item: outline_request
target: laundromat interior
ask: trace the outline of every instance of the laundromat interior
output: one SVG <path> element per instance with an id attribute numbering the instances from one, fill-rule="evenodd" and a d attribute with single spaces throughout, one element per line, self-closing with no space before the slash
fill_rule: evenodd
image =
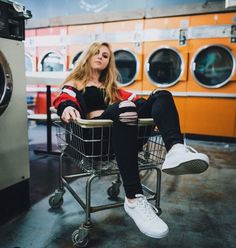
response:
<path id="1" fill-rule="evenodd" d="M 61 248 L 80 247 L 113 248 L 171 248 L 234 248 L 236 233 L 236 181 L 236 2 L 232 0 L 157 0 L 138 0 L 134 1 L 112 0 L 44 0 L 38 1 L 22 0 L 16 1 L 0 0 L 0 248 Z M 193 153 L 199 152 L 208 155 L 209 165 L 204 173 L 183 175 L 168 175 L 162 168 L 167 152 L 160 133 L 151 118 L 138 120 L 138 128 L 152 131 L 152 135 L 137 137 L 143 142 L 138 155 L 139 176 L 144 194 L 150 204 L 155 207 L 156 214 L 168 225 L 169 234 L 162 238 L 154 238 L 144 234 L 127 214 L 124 209 L 125 192 L 113 150 L 110 146 L 113 124 L 110 120 L 99 122 L 83 119 L 78 119 L 69 124 L 63 122 L 53 104 L 54 100 L 58 97 L 64 80 L 76 67 L 89 45 L 94 42 L 108 42 L 111 46 L 119 76 L 118 87 L 130 92 L 134 95 L 146 99 L 156 91 L 169 91 L 172 95 L 178 112 L 180 125 L 186 147 L 190 146 Z M 97 142 L 101 147 L 100 155 L 85 154 L 88 141 L 92 151 Z M 91 141 L 83 137 L 83 132 L 95 133 Z M 102 136 L 109 132 L 108 140 L 102 141 L 106 136 L 96 137 L 97 129 Z"/>

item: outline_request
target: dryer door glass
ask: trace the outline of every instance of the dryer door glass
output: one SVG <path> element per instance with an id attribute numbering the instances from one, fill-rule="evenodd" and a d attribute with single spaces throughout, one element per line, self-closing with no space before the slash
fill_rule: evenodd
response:
<path id="1" fill-rule="evenodd" d="M 150 80 L 155 84 L 162 87 L 171 86 L 177 83 L 182 74 L 183 62 L 180 54 L 176 51 L 172 49 L 168 48 L 161 48 L 152 53 L 148 60 L 147 74 L 148 74 Z"/>
<path id="2" fill-rule="evenodd" d="M 124 50 L 118 50 L 114 52 L 115 60 L 116 65 L 121 77 L 120 82 L 123 85 L 127 85 L 132 84 L 135 79 L 137 75 L 138 69 L 137 71 L 138 64 L 136 56 L 130 51 Z"/>
<path id="3" fill-rule="evenodd" d="M 9 65 L 8 64 L 5 58 L 1 52 L 0 53 L 0 115 L 4 112 L 8 105 L 10 101 L 12 93 L 12 76 Z"/>
<path id="4" fill-rule="evenodd" d="M 75 66 L 77 64 L 78 60 L 82 53 L 82 51 L 80 52 L 78 52 L 74 58 L 73 57 L 72 63 L 70 67 L 70 70 L 72 70 Z"/>
<path id="5" fill-rule="evenodd" d="M 42 71 L 63 71 L 64 69 L 64 61 L 63 57 L 53 52 L 51 52 L 44 56 L 44 57 L 41 62 L 42 67 Z"/>
<path id="6" fill-rule="evenodd" d="M 213 88 L 220 87 L 224 85 L 229 81 L 232 76 L 234 72 L 235 64 L 234 58 L 232 54 L 228 48 L 221 46 L 210 46 L 199 51 L 194 59 L 193 64 L 194 64 L 192 72 L 197 82 L 203 86 L 209 88 Z"/>

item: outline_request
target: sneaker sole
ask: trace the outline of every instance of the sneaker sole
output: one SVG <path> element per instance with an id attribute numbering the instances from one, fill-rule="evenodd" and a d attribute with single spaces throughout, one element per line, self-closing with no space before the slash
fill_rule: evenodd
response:
<path id="1" fill-rule="evenodd" d="M 159 239 L 163 238 L 167 236 L 169 232 L 169 230 L 168 230 L 164 233 L 160 235 L 152 235 L 145 232 L 144 232 L 139 228 L 140 231 L 147 236 L 153 238 Z"/>
<path id="2" fill-rule="evenodd" d="M 140 231 L 141 232 L 147 236 L 153 238 L 159 239 L 163 238 L 167 236 L 169 232 L 169 230 L 168 230 L 165 232 L 159 235 L 153 235 L 146 232 L 141 229 L 134 220 L 133 220 Z"/>
<path id="3" fill-rule="evenodd" d="M 208 164 L 206 161 L 197 159 L 195 160 L 193 160 L 182 163 L 178 166 L 173 168 L 165 169 L 161 170 L 164 172 L 171 175 L 177 175 L 194 174 L 198 174 L 202 173 L 207 170 L 208 166 Z"/>

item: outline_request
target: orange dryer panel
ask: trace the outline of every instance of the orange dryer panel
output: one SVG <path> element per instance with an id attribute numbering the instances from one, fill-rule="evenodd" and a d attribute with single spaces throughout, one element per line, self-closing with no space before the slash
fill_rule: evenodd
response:
<path id="1" fill-rule="evenodd" d="M 236 13 L 222 13 L 220 14 L 212 14 L 201 16 L 190 16 L 189 44 L 190 68 L 188 76 L 187 91 L 187 96 L 185 130 L 188 133 L 200 134 L 217 136 L 236 137 L 235 127 L 236 113 L 236 87 L 235 62 L 236 50 L 235 41 L 231 35 L 235 29 Z"/>

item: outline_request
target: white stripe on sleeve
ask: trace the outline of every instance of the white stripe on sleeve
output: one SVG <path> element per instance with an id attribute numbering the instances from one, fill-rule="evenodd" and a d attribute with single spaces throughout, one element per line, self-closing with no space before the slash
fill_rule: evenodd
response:
<path id="1" fill-rule="evenodd" d="M 76 98 L 76 93 L 72 90 L 64 88 L 62 91 L 62 92 L 66 93 L 71 96 L 75 98 Z"/>
<path id="2" fill-rule="evenodd" d="M 136 96 L 137 95 L 133 93 L 128 99 L 130 101 L 132 101 Z"/>

